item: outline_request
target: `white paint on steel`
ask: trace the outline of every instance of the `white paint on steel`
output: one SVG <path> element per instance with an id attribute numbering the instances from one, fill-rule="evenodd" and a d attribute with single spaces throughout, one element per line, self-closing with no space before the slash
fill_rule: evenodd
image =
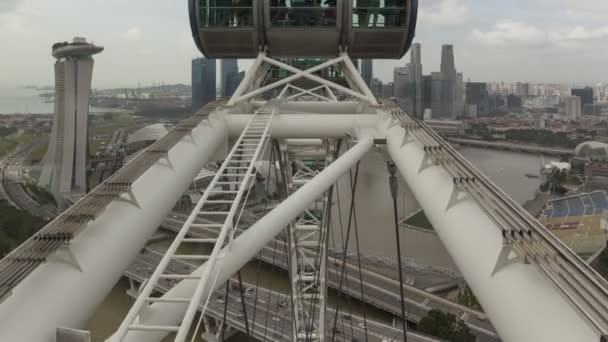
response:
<path id="1" fill-rule="evenodd" d="M 373 146 L 373 140 L 369 138 L 362 138 L 359 143 L 352 148 L 312 180 L 293 194 L 235 239 L 230 248 L 226 247 L 221 252 L 225 254 L 215 287 L 221 287 L 225 281 L 242 267 L 250 260 L 254 258 L 257 253 L 313 202 L 317 200 L 337 179 L 355 165 Z M 184 314 L 187 304 L 169 303 L 154 303 L 147 309 L 145 317 L 147 325 L 169 326 L 178 324 Z M 159 342 L 167 335 L 163 332 L 137 331 L 130 331 L 122 342 Z M 197 280 L 183 280 L 163 296 L 170 298 L 190 298 L 197 284 Z M 199 275 L 204 271 L 206 264 L 204 264 L 191 274 Z M 106 340 L 113 342 L 120 341 L 114 336 Z M 203 293 L 203 297 L 207 297 L 208 293 Z"/>
<path id="2" fill-rule="evenodd" d="M 378 116 L 369 114 L 347 115 L 349 114 L 329 114 L 325 115 L 291 114 L 286 115 L 280 114 L 274 117 L 271 127 L 272 131 L 272 137 L 280 139 L 314 139 L 341 138 L 349 134 L 354 134 L 357 128 L 376 128 L 378 125 Z M 252 116 L 251 114 L 233 114 L 226 117 L 230 137 L 238 137 L 246 126 Z"/>
<path id="3" fill-rule="evenodd" d="M 516 262 L 492 276 L 493 270 L 503 245 L 501 230 L 472 200 L 463 200 L 446 211 L 446 205 L 452 193 L 453 179 L 441 166 L 431 165 L 419 171 L 425 155 L 422 144 L 413 138 L 402 147 L 405 132 L 403 128 L 396 126 L 389 129 L 387 149 L 400 172 L 432 223 L 445 246 L 476 295 L 504 342 L 545 342 L 599 341 L 599 335 L 570 305 L 548 279 L 543 276 L 534 266 Z"/>
<path id="4" fill-rule="evenodd" d="M 154 165 L 133 183 L 133 192 L 140 208 L 123 201 L 113 201 L 102 214 L 79 234 L 69 246 L 83 271 L 64 263 L 50 262 L 43 264 L 14 289 L 12 294 L 0 305 L 0 341 L 47 342 L 54 340 L 57 327 L 82 328 L 120 278 L 125 270 L 157 229 L 177 200 L 189 186 L 191 181 L 211 157 L 226 137 L 226 127 L 223 120 L 213 120 L 213 126 L 201 124 L 169 151 L 168 158 L 170 163 L 162 159 Z"/>
<path id="5" fill-rule="evenodd" d="M 253 73 L 257 74 L 257 69 L 262 68 L 262 63 L 257 64 L 258 59 L 262 58 L 263 62 L 281 67 L 287 70 L 295 72 L 294 74 L 278 81 L 260 88 L 253 90 L 248 93 L 238 96 L 233 96 L 228 105 L 233 105 L 251 99 L 268 91 L 287 84 L 304 77 L 312 79 L 316 81 L 320 80 L 322 84 L 337 86 L 331 82 L 323 80 L 322 78 L 312 75 L 312 73 L 319 71 L 343 61 L 345 57 L 343 56 L 327 61 L 309 69 L 305 70 L 301 70 L 289 66 L 289 68 L 284 68 L 285 64 L 269 58 L 262 53 L 260 53 L 256 62 L 249 70 Z M 346 88 L 341 87 L 343 90 L 353 92 Z M 363 96 L 355 92 L 354 91 L 353 93 Z"/>
<path id="6" fill-rule="evenodd" d="M 244 78 L 239 85 L 235 91 L 235 92 L 229 101 L 227 105 L 230 106 L 234 106 L 245 91 L 247 91 L 255 80 L 258 75 L 258 71 L 260 70 L 264 60 L 263 61 L 264 53 L 260 53 L 256 59 L 253 64 L 247 71 Z"/>

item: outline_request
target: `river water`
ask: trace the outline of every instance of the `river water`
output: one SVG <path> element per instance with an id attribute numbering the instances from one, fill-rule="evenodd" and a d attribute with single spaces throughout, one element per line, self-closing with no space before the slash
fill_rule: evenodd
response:
<path id="1" fill-rule="evenodd" d="M 54 112 L 54 103 L 47 103 L 45 98 L 38 95 L 45 92 L 43 91 L 27 88 L 5 87 L 0 87 L 0 115 L 5 114 L 46 114 Z M 101 108 L 91 107 L 90 112 L 92 113 L 103 112 L 120 112 L 124 110 L 113 108 Z"/>
<path id="2" fill-rule="evenodd" d="M 372 152 L 362 161 L 360 175 L 361 182 L 355 204 L 359 215 L 357 216 L 360 247 L 361 253 L 390 259 L 395 257 L 396 248 L 392 215 L 393 214 L 386 173 L 385 156 L 378 152 Z M 532 198 L 539 183 L 539 179 L 527 178 L 525 174 L 538 174 L 541 164 L 541 157 L 534 155 L 474 148 L 466 148 L 459 151 L 511 197 L 521 204 Z M 414 258 L 422 265 L 427 265 L 457 270 L 435 233 L 415 230 L 406 230 L 400 237 L 405 258 Z M 129 282 L 121 281 L 106 299 L 87 328 L 91 330 L 93 335 L 93 342 L 104 341 L 121 321 L 132 302 L 125 294 Z M 340 205 L 343 221 L 340 225 L 337 202 L 334 223 L 330 244 L 333 249 L 340 250 L 344 247 L 344 237 L 347 223 L 349 202 L 349 177 L 343 177 L 337 190 L 342 192 Z M 271 285 L 285 294 L 288 290 L 284 273 L 268 268 L 264 273 L 263 285 Z M 403 217 L 419 208 L 416 201 L 409 195 L 406 184 L 400 184 L 399 213 Z M 252 263 L 243 270 L 245 281 L 252 281 L 257 274 L 256 264 Z M 352 235 L 348 251 L 355 251 Z"/>

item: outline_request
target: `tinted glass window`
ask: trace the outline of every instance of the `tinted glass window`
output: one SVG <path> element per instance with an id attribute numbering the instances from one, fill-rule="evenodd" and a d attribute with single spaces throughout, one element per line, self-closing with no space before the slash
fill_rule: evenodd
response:
<path id="1" fill-rule="evenodd" d="M 406 20 L 407 0 L 354 0 L 353 11 L 353 27 L 369 28 L 402 27 L 406 25 Z"/>
<path id="2" fill-rule="evenodd" d="M 253 0 L 199 0 L 199 7 L 200 11 L 199 16 L 199 22 L 202 27 L 253 27 Z"/>
<path id="3" fill-rule="evenodd" d="M 336 5 L 337 0 L 271 0 L 270 7 L 271 25 L 275 27 L 335 27 L 337 14 Z"/>

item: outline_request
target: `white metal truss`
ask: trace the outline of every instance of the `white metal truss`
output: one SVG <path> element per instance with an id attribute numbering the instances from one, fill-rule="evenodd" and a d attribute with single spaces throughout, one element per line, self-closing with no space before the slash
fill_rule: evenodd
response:
<path id="1" fill-rule="evenodd" d="M 329 200 L 326 192 L 322 199 L 322 204 L 320 208 L 305 210 L 299 218 L 289 226 L 290 277 L 294 319 L 293 324 L 293 341 L 324 341 L 326 332 L 327 286 L 326 279 L 327 271 L 326 258 L 328 245 L 326 230 L 330 228 L 325 220 L 329 212 Z M 290 193 L 305 184 L 320 173 L 311 169 L 299 160 L 294 160 L 290 164 L 288 151 L 284 147 L 283 159 L 287 168 Z M 333 146 L 328 142 L 328 150 L 325 162 L 325 166 L 329 165 L 333 160 L 334 153 Z M 290 166 L 293 162 L 295 170 Z"/>
<path id="2" fill-rule="evenodd" d="M 233 106 L 251 99 L 277 88 L 287 85 L 293 88 L 292 82 L 304 78 L 311 80 L 320 84 L 322 86 L 314 89 L 317 90 L 323 88 L 329 91 L 327 97 L 322 96 L 322 100 L 337 101 L 337 97 L 334 91 L 369 103 L 374 106 L 379 106 L 379 104 L 373 95 L 347 54 L 343 53 L 338 57 L 319 64 L 306 70 L 302 70 L 280 61 L 268 57 L 265 53 L 261 52 L 228 103 L 228 106 Z M 346 87 L 313 74 L 317 72 L 333 66 L 335 66 L 343 71 L 351 88 Z M 268 66 L 274 66 L 292 73 L 293 74 L 275 82 L 259 88 L 260 81 L 269 70 Z M 295 96 L 308 95 L 319 97 L 313 90 L 300 89 L 300 93 Z"/>
<path id="3" fill-rule="evenodd" d="M 338 102 L 337 98 L 333 92 L 328 86 L 324 85 L 319 86 L 308 90 L 295 86 L 290 83 L 283 88 L 277 99 L 284 99 L 287 101 L 291 100 L 295 100 L 301 97 L 307 96 L 310 98 L 328 102 Z M 291 88 L 298 92 L 295 94 L 286 94 Z M 316 93 L 318 91 L 324 91 L 328 94 L 326 96 Z"/>
<path id="4" fill-rule="evenodd" d="M 216 282 L 223 258 L 221 251 L 225 245 L 231 246 L 234 236 L 235 228 L 240 218 L 239 207 L 242 211 L 242 201 L 246 199 L 255 175 L 255 163 L 261 158 L 270 139 L 271 125 L 276 109 L 263 108 L 257 111 L 244 130 L 180 231 L 155 271 L 146 284 L 118 330 L 117 335 L 120 341 L 130 331 L 150 331 L 177 332 L 175 342 L 184 342 L 191 327 L 194 317 L 202 302 L 204 313 L 210 298 L 202 298 L 204 293 L 210 293 Z M 145 311 L 148 305 L 154 303 L 179 303 L 188 305 L 181 324 L 176 326 L 163 326 L 147 325 L 145 321 Z M 158 298 L 152 297 L 153 290 L 160 279 L 195 280 L 197 284 L 191 298 Z M 166 274 L 165 270 L 171 259 L 198 261 L 206 262 L 208 266 L 200 276 Z M 188 238 L 192 228 L 221 228 L 218 239 Z M 185 244 L 197 246 L 204 244 L 215 244 L 211 253 L 177 254 L 180 247 Z M 200 224 L 200 220 L 217 222 Z M 216 270 L 213 275 L 211 270 Z"/>

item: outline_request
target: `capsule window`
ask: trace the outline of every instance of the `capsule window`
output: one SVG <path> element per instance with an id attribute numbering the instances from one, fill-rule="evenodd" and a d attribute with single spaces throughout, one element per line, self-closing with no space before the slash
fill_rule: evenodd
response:
<path id="1" fill-rule="evenodd" d="M 202 27 L 253 27 L 253 11 L 253 0 L 199 0 L 199 22 Z"/>
<path id="2" fill-rule="evenodd" d="M 354 0 L 353 11 L 353 27 L 358 28 L 380 28 L 403 27 L 406 25 L 407 0 Z"/>
<path id="3" fill-rule="evenodd" d="M 276 27 L 336 27 L 337 9 L 337 0 L 270 0 L 270 10 L 271 26 Z"/>

